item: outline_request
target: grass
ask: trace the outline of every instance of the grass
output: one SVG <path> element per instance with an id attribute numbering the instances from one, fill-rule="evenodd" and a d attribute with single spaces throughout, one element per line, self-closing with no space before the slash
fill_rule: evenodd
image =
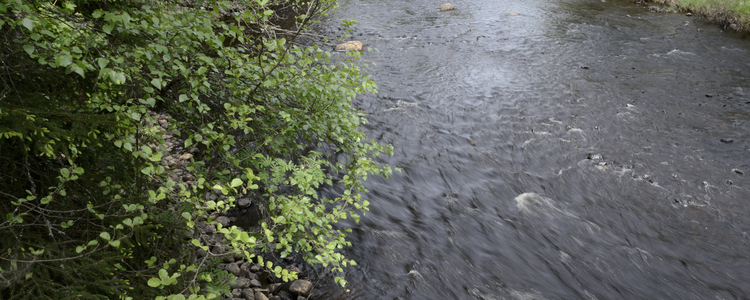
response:
<path id="1" fill-rule="evenodd" d="M 653 0 L 652 2 L 675 7 L 681 11 L 691 12 L 702 16 L 725 27 L 728 27 L 739 31 L 750 32 L 750 1 L 744 0 Z"/>

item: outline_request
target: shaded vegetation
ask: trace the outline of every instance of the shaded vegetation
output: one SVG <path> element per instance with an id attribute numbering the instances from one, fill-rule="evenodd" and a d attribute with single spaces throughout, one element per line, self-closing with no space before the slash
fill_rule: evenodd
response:
<path id="1" fill-rule="evenodd" d="M 337 252 L 348 243 L 345 231 L 332 226 L 341 218 L 358 218 L 369 204 L 359 196 L 365 190 L 361 182 L 371 174 L 388 176 L 391 169 L 372 160 L 392 148 L 369 142 L 358 127 L 367 120 L 350 102 L 357 94 L 375 91 L 375 84 L 360 72 L 357 52 L 349 52 L 332 62 L 332 54 L 315 46 L 295 43 L 315 19 L 334 7 L 333 1 L 151 1 L 99 1 L 95 0 L 43 1 L 1 0 L 0 5 L 0 168 L 0 299 L 75 299 L 214 298 L 226 290 L 226 273 L 213 268 L 218 258 L 229 255 L 251 258 L 287 281 L 297 275 L 262 259 L 257 253 L 274 252 L 283 257 L 298 254 L 311 264 L 321 264 L 336 272 L 355 263 Z M 238 197 L 250 197 L 265 213 L 258 230 L 247 232 L 234 226 L 222 227 L 211 214 L 231 209 Z M 171 150 L 194 153 L 179 180 L 164 158 Z M 196 227 L 205 223 L 225 239 L 220 245 Z M 335 198 L 319 197 L 319 188 L 334 185 L 343 192 Z M 180 146 L 168 150 L 164 141 L 171 136 L 182 141 Z M 158 126 L 160 118 L 169 120 L 169 129 Z M 280 16 L 279 11 L 295 12 Z"/>

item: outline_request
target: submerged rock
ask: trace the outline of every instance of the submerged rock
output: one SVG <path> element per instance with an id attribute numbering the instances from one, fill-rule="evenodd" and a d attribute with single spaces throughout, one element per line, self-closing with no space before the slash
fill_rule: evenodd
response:
<path id="1" fill-rule="evenodd" d="M 509 13 L 505 15 L 506 17 L 513 16 L 519 16 L 519 14 L 517 13 Z"/>
<path id="2" fill-rule="evenodd" d="M 438 10 L 443 11 L 447 11 L 455 9 L 454 5 L 449 3 L 447 3 L 440 5 L 438 8 Z"/>
<path id="3" fill-rule="evenodd" d="M 340 44 L 335 47 L 335 51 L 361 51 L 363 48 L 363 43 L 359 41 L 350 41 Z"/>

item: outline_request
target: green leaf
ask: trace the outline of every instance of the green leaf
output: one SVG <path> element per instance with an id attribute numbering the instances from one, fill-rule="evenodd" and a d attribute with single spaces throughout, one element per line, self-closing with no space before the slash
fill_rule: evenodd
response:
<path id="1" fill-rule="evenodd" d="M 111 238 L 109 233 L 107 232 L 101 232 L 99 236 L 103 239 L 109 241 Z"/>
<path id="2" fill-rule="evenodd" d="M 157 278 L 150 278 L 147 283 L 150 287 L 157 287 L 161 286 L 161 280 Z"/>
<path id="3" fill-rule="evenodd" d="M 22 18 L 21 24 L 29 30 L 29 31 L 33 30 L 34 25 L 32 20 L 28 18 L 24 18 L 23 20 Z"/>
<path id="4" fill-rule="evenodd" d="M 103 25 L 102 29 L 105 33 L 110 34 L 112 31 L 113 27 L 109 24 L 104 24 L 106 25 Z"/>
<path id="5" fill-rule="evenodd" d="M 163 269 L 160 269 L 158 273 L 160 278 L 162 281 L 166 280 L 170 278 L 168 275 L 168 274 L 167 270 Z"/>
<path id="6" fill-rule="evenodd" d="M 79 254 L 85 250 L 85 247 L 81 246 L 77 246 L 76 249 L 76 253 L 80 253 Z"/>
<path id="7" fill-rule="evenodd" d="M 231 182 L 231 187 L 237 187 L 242 185 L 243 184 L 242 180 L 238 178 L 234 178 Z"/>
<path id="8" fill-rule="evenodd" d="M 159 78 L 155 78 L 151 80 L 151 84 L 155 86 L 157 89 L 161 89 L 162 87 L 161 80 Z"/>
<path id="9" fill-rule="evenodd" d="M 31 45 L 24 45 L 23 48 L 29 55 L 32 55 L 34 53 L 35 49 L 35 47 Z"/>
<path id="10" fill-rule="evenodd" d="M 69 54 L 63 54 L 55 57 L 55 62 L 58 66 L 65 67 L 71 65 L 73 57 Z"/>
<path id="11" fill-rule="evenodd" d="M 108 243 L 110 244 L 110 245 L 116 248 L 119 247 L 120 243 L 120 240 L 115 240 Z"/>
<path id="12" fill-rule="evenodd" d="M 109 60 L 105 58 L 98 58 L 97 61 L 98 66 L 99 64 L 100 69 L 102 69 L 106 68 L 109 62 Z"/>

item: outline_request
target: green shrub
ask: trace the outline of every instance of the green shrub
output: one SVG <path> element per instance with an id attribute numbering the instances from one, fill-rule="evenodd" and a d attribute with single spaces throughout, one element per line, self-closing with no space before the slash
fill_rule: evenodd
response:
<path id="1" fill-rule="evenodd" d="M 333 8 L 333 1 L 116 1 L 37 1 L 1 0 L 0 7 L 2 90 L 0 94 L 0 170 L 0 213 L 6 217 L 0 225 L 0 299 L 89 298 L 137 298 L 166 296 L 170 299 L 216 297 L 221 285 L 212 284 L 212 257 L 240 254 L 261 264 L 286 280 L 297 275 L 263 260 L 257 253 L 274 251 L 283 257 L 298 252 L 309 262 L 322 264 L 338 272 L 355 263 L 337 251 L 348 244 L 345 231 L 333 227 L 338 220 L 349 217 L 357 219 L 369 203 L 359 197 L 365 190 L 361 182 L 371 174 L 389 176 L 391 169 L 373 160 L 383 152 L 391 154 L 391 147 L 369 142 L 358 127 L 367 120 L 350 102 L 358 94 L 375 91 L 375 84 L 360 71 L 357 51 L 336 56 L 315 46 L 295 43 L 314 20 Z M 231 209 L 237 197 L 249 195 L 266 211 L 258 230 L 246 232 L 234 226 L 226 229 L 210 217 L 213 212 Z M 174 171 L 165 168 L 164 134 L 176 135 L 194 155 L 185 169 L 187 181 L 175 180 Z M 225 237 L 229 252 L 215 252 L 194 226 L 203 221 Z M 319 188 L 336 185 L 344 191 L 333 199 L 319 196 Z M 280 10 L 293 11 L 294 25 L 281 25 Z M 163 116 L 170 120 L 168 132 L 156 125 Z M 197 259 L 196 248 L 210 252 L 204 259 Z M 221 195 L 216 199 L 205 196 L 211 192 Z"/>

